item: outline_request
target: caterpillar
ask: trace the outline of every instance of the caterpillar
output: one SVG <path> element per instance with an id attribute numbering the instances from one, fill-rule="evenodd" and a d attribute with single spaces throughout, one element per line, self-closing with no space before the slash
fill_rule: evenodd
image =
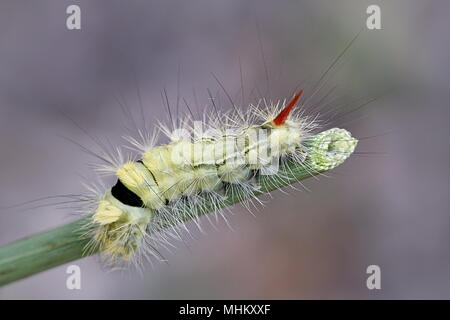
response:
<path id="1" fill-rule="evenodd" d="M 105 262 L 113 266 L 131 262 L 138 265 L 143 258 L 158 256 L 157 244 L 169 244 L 170 238 L 178 236 L 177 228 L 182 228 L 183 221 L 196 219 L 206 212 L 213 211 L 215 215 L 221 214 L 227 198 L 238 194 L 246 206 L 256 198 L 261 182 L 268 183 L 289 177 L 288 162 L 316 174 L 336 167 L 352 154 L 358 142 L 346 129 L 335 128 L 316 134 L 320 126 L 316 120 L 303 114 L 301 106 L 303 90 L 299 90 L 289 101 L 252 106 L 245 113 L 236 108 L 230 112 L 221 113 L 216 110 L 204 116 L 204 121 L 198 122 L 187 116 L 176 129 L 160 124 L 156 134 L 149 138 L 140 135 L 143 141 L 133 138 L 127 138 L 128 142 L 140 151 L 138 158 L 124 160 L 121 154 L 114 160 L 107 160 L 107 164 L 100 166 L 99 171 L 115 174 L 116 183 L 105 192 L 97 192 L 97 196 L 91 202 L 89 222 L 84 226 L 84 235 L 90 239 L 85 251 L 92 252 L 98 251 Z M 169 143 L 156 145 L 156 137 L 161 132 L 169 138 Z"/>

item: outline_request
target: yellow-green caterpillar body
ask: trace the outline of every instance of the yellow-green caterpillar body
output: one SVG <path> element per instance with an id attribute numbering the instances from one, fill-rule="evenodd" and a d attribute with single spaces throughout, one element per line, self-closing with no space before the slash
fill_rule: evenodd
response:
<path id="1" fill-rule="evenodd" d="M 112 168 L 118 180 L 116 185 L 100 196 L 91 219 L 88 234 L 91 238 L 90 249 L 99 250 L 109 263 L 115 264 L 119 261 L 135 260 L 138 252 L 142 252 L 146 256 L 154 253 L 146 244 L 164 227 L 178 225 L 183 214 L 195 219 L 201 214 L 202 204 L 208 202 L 219 209 L 230 192 L 253 193 L 258 187 L 254 182 L 255 176 L 266 175 L 273 179 L 282 178 L 277 175 L 277 167 L 287 158 L 318 172 L 337 166 L 345 160 L 353 151 L 357 142 L 348 132 L 342 129 L 331 129 L 311 138 L 316 123 L 297 112 L 291 112 L 299 101 L 303 91 L 299 91 L 287 105 L 270 107 L 260 124 L 252 124 L 255 118 L 261 115 L 261 110 L 253 109 L 247 117 L 238 114 L 233 117 L 223 115 L 224 119 L 214 119 L 210 122 L 212 130 L 199 133 L 192 124 L 184 123 L 183 130 L 188 133 L 194 133 L 194 137 L 181 134 L 169 135 L 171 143 L 143 149 L 139 161 L 129 161 Z"/>

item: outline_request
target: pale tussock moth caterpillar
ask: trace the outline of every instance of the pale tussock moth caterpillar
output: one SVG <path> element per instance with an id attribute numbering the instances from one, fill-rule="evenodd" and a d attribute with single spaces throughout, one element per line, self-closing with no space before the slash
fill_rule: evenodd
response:
<path id="1" fill-rule="evenodd" d="M 159 129 L 172 140 L 167 144 L 150 146 L 147 140 L 139 144 L 135 138 L 128 138 L 132 145 L 143 150 L 137 160 L 124 160 L 121 156 L 100 170 L 113 172 L 118 182 L 104 193 L 100 193 L 98 200 L 93 202 L 91 218 L 85 233 L 91 240 L 86 250 L 99 251 L 108 265 L 117 265 L 124 261 L 131 261 L 139 264 L 141 258 L 159 254 L 154 246 L 170 244 L 170 238 L 179 238 L 177 228 L 182 228 L 184 220 L 195 220 L 206 212 L 213 211 L 217 217 L 227 198 L 241 193 L 245 205 L 254 198 L 260 184 L 289 178 L 290 173 L 285 161 L 290 161 L 314 173 L 319 173 L 337 166 L 353 153 L 357 142 L 346 130 L 335 128 L 313 135 L 313 131 L 317 126 L 315 119 L 304 116 L 298 107 L 303 90 L 300 90 L 288 103 L 268 104 L 265 111 L 258 107 L 249 108 L 245 114 L 236 109 L 228 114 L 221 114 L 217 111 L 205 117 L 208 130 L 204 131 L 188 117 L 182 123 L 177 133 L 164 126 Z M 167 232 L 167 227 L 173 228 Z"/>

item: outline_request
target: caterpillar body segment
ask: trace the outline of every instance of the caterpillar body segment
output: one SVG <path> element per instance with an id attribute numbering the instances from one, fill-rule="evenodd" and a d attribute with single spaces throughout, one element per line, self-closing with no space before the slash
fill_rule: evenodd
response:
<path id="1" fill-rule="evenodd" d="M 194 219 L 206 212 L 214 211 L 216 218 L 219 210 L 224 205 L 227 198 L 242 194 L 242 201 L 257 192 L 256 178 L 270 171 L 269 179 L 283 179 L 277 172 L 278 165 L 285 159 L 289 159 L 318 172 L 329 169 L 343 162 L 353 152 L 357 141 L 346 131 L 342 128 L 310 138 L 316 122 L 292 112 L 299 100 L 303 91 L 299 91 L 290 102 L 279 111 L 277 106 L 271 106 L 261 124 L 241 123 L 240 118 L 227 118 L 226 125 L 218 126 L 216 118 L 210 122 L 214 130 L 199 133 L 195 126 L 188 127 L 187 132 L 194 132 L 194 138 L 176 134 L 166 134 L 172 139 L 170 143 L 145 149 L 137 162 L 129 161 L 115 170 L 118 183 L 102 196 L 91 220 L 91 246 L 98 249 L 107 262 L 114 264 L 119 261 L 130 260 L 135 262 L 136 253 L 141 252 L 146 256 L 155 253 L 149 249 L 154 241 L 168 243 L 168 238 L 177 236 L 177 228 L 167 234 L 159 232 L 170 226 L 183 226 L 183 221 Z M 260 116 L 261 112 L 255 108 L 250 116 Z"/>

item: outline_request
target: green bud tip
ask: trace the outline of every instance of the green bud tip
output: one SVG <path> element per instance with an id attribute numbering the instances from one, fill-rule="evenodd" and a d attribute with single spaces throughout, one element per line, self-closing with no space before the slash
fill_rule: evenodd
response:
<path id="1" fill-rule="evenodd" d="M 333 169 L 342 163 L 353 153 L 358 141 L 349 134 L 351 133 L 344 129 L 334 128 L 323 132 L 322 132 L 312 138 L 309 144 L 309 148 L 308 157 L 309 161 L 308 163 L 311 169 L 319 172 Z"/>

